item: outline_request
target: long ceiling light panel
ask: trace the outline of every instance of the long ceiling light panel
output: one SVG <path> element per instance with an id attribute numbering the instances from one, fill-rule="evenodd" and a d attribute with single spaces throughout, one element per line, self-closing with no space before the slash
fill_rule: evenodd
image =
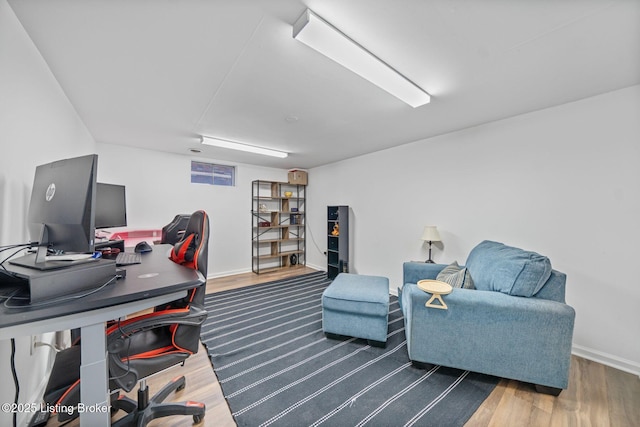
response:
<path id="1" fill-rule="evenodd" d="M 430 95 L 339 30 L 312 11 L 307 9 L 293 25 L 293 37 L 310 47 L 400 99 L 414 108 L 430 102 Z"/>
<path id="2" fill-rule="evenodd" d="M 280 151 L 244 144 L 211 137 L 201 136 L 201 143 L 207 145 L 223 148 L 236 150 L 281 158 L 286 158 L 288 155 L 288 153 Z"/>

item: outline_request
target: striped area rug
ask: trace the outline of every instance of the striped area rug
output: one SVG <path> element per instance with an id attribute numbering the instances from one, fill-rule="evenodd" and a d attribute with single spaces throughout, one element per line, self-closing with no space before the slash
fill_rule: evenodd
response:
<path id="1" fill-rule="evenodd" d="M 387 346 L 383 349 L 369 346 L 365 340 L 345 337 L 341 340 L 326 339 L 322 331 L 321 294 L 330 283 L 323 271 L 279 281 L 207 295 L 206 304 L 209 316 L 202 330 L 202 340 L 207 348 L 215 371 L 235 420 L 239 426 L 362 426 L 462 426 L 492 391 L 499 379 L 485 375 L 430 365 L 424 370 L 413 367 L 407 355 L 403 318 L 396 297 L 391 296 Z"/>

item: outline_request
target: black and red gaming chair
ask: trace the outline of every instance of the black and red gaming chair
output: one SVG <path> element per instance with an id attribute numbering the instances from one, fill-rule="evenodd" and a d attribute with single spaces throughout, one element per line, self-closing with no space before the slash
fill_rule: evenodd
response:
<path id="1" fill-rule="evenodd" d="M 171 392 L 182 390 L 185 386 L 185 377 L 181 376 L 175 379 L 150 398 L 145 378 L 153 374 L 180 363 L 198 351 L 201 326 L 207 315 L 204 309 L 205 283 L 190 290 L 187 297 L 156 308 L 150 313 L 110 323 L 106 332 L 110 385 L 110 389 L 130 391 L 140 382 L 137 402 L 123 395 L 111 394 L 112 413 L 122 410 L 128 413 L 112 425 L 144 425 L 156 418 L 172 415 L 191 415 L 196 423 L 201 421 L 205 413 L 204 403 L 195 402 L 161 403 Z M 58 353 L 43 400 L 51 405 L 73 406 L 78 404 L 80 395 L 80 345 L 75 345 Z M 182 240 L 175 244 L 170 257 L 173 261 L 198 270 L 206 280 L 208 255 L 209 223 L 207 214 L 203 211 L 196 211 L 191 216 Z M 76 410 L 72 415 L 64 413 L 57 414 L 60 422 L 78 415 Z"/>

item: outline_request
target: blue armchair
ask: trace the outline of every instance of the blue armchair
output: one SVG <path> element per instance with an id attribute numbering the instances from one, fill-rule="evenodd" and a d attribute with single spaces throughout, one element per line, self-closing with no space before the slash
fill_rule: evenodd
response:
<path id="1" fill-rule="evenodd" d="M 404 285 L 398 292 L 404 316 L 409 357 L 412 361 L 447 366 L 532 383 L 539 392 L 557 395 L 568 386 L 568 382 L 575 311 L 565 303 L 565 274 L 552 269 L 548 259 L 536 253 L 510 247 L 496 242 L 484 241 L 472 250 L 465 265 L 477 289 L 454 288 L 452 292 L 444 297 L 448 310 L 424 307 L 431 295 L 417 288 L 416 282 L 423 279 L 435 279 L 446 265 L 408 262 L 403 265 Z"/>

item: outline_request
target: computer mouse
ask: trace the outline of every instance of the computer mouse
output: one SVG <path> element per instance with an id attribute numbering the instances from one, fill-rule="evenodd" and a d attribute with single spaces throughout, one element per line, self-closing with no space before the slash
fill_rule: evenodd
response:
<path id="1" fill-rule="evenodd" d="M 143 253 L 150 252 L 153 250 L 151 246 L 145 241 L 140 241 L 135 247 L 134 251 L 137 253 Z"/>

